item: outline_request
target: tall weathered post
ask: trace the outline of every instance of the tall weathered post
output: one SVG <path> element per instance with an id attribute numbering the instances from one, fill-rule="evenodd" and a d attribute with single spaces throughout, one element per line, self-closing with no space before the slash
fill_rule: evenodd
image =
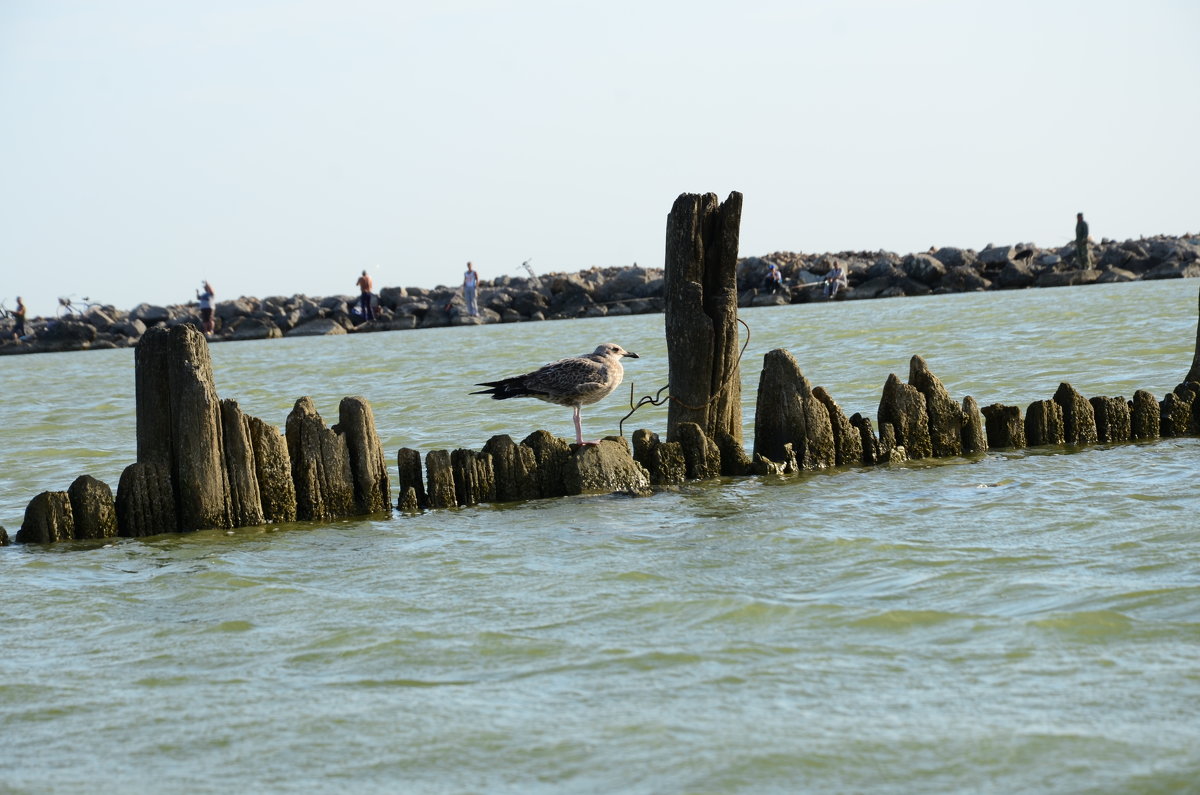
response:
<path id="1" fill-rule="evenodd" d="M 679 441 L 679 425 L 694 422 L 720 447 L 724 474 L 746 474 L 749 461 L 743 449 L 736 276 L 742 194 L 734 192 L 721 204 L 715 194 L 682 194 L 676 199 L 667 221 L 665 271 L 665 320 L 671 402 L 668 411 L 668 441 Z"/>
<path id="2" fill-rule="evenodd" d="M 1200 382 L 1200 294 L 1198 294 L 1198 313 L 1196 343 L 1193 361 L 1188 373 L 1185 378 L 1185 382 Z"/>

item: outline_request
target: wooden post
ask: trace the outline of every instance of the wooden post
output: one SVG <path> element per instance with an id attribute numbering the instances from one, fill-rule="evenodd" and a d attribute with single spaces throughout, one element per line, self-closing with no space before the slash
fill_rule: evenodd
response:
<path id="1" fill-rule="evenodd" d="M 742 428 L 736 271 L 742 195 L 734 191 L 720 204 L 715 194 L 681 194 L 676 200 L 667 220 L 665 274 L 665 317 L 671 402 L 668 411 L 668 441 L 679 441 L 679 425 L 693 422 L 720 447 L 724 474 L 745 474 L 750 464 L 742 448 Z"/>
<path id="2" fill-rule="evenodd" d="M 1198 312 L 1198 316 L 1196 342 L 1194 357 L 1189 372 L 1185 378 L 1185 382 L 1200 382 L 1200 312 Z M 1198 306 L 1200 306 L 1200 295 L 1198 295 Z"/>

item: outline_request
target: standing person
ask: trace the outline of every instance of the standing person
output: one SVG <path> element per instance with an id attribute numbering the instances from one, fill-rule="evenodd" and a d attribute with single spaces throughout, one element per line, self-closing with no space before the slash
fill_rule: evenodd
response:
<path id="1" fill-rule="evenodd" d="M 21 296 L 17 296 L 16 301 L 16 307 L 13 312 L 14 322 L 13 337 L 19 339 L 25 335 L 25 329 L 26 309 Z"/>
<path id="2" fill-rule="evenodd" d="M 214 292 L 210 284 L 206 280 L 202 282 L 203 291 L 197 291 L 203 332 L 207 335 L 211 335 L 214 331 L 213 310 L 212 300 L 214 296 Z"/>
<path id="3" fill-rule="evenodd" d="M 468 262 L 463 282 L 464 298 L 466 302 L 468 314 L 473 317 L 477 317 L 479 315 L 476 300 L 476 291 L 478 283 L 478 273 L 474 270 L 472 262 Z"/>
<path id="4" fill-rule="evenodd" d="M 1077 256 L 1077 260 L 1081 268 L 1086 269 L 1091 269 L 1091 260 L 1088 245 L 1089 231 L 1089 227 L 1081 212 L 1077 214 L 1077 220 L 1075 232 L 1075 245 Z"/>
<path id="5" fill-rule="evenodd" d="M 374 320 L 375 318 L 372 303 L 372 290 L 373 284 L 371 279 L 366 270 L 363 270 L 356 283 L 360 290 L 359 306 L 361 315 L 367 320 Z"/>

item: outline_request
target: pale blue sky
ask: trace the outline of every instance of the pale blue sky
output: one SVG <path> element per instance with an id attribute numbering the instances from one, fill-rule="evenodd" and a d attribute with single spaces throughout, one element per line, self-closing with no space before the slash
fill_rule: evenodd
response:
<path id="1" fill-rule="evenodd" d="M 1075 211 L 1085 211 L 1096 238 L 1200 232 L 1200 3 L 1190 0 L 1100 2 L 925 0 L 603 2 L 452 0 L 425 2 L 214 0 L 0 0 L 0 298 L 24 295 L 32 313 L 50 313 L 58 294 L 84 295 L 128 309 L 142 300 L 170 304 L 190 299 L 201 278 L 211 279 L 219 297 L 349 293 L 365 267 L 381 286 L 456 284 L 468 259 L 487 277 L 517 273 L 527 257 L 539 272 L 629 264 L 662 265 L 666 214 L 680 192 L 744 193 L 741 254 L 883 248 L 903 253 L 938 244 L 980 248 L 990 242 L 1064 243 L 1072 236 Z"/>

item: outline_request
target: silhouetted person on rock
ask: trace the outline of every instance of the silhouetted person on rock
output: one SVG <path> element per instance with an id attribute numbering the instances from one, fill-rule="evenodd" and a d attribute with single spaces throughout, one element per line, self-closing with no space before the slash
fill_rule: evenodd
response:
<path id="1" fill-rule="evenodd" d="M 1087 223 L 1084 219 L 1082 213 L 1077 213 L 1077 220 L 1075 232 L 1075 246 L 1078 263 L 1082 269 L 1090 269 L 1091 265 L 1090 252 L 1088 247 L 1089 227 Z"/>

